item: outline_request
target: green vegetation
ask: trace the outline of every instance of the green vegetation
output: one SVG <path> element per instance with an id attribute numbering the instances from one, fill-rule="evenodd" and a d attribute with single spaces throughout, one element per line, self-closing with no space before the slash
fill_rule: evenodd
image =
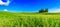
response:
<path id="1" fill-rule="evenodd" d="M 60 13 L 17 13 L 5 12 L 0 12 L 0 27 L 60 27 Z"/>
<path id="2" fill-rule="evenodd" d="M 39 13 L 43 13 L 48 12 L 48 8 L 43 9 L 42 7 L 39 11 Z"/>

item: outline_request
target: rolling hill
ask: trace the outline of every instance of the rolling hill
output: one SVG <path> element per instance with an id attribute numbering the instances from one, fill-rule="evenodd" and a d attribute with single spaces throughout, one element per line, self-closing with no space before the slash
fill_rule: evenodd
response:
<path id="1" fill-rule="evenodd" d="M 29 13 L 27 12 L 25 13 L 21 12 L 23 13 L 17 12 L 13 13 L 15 12 L 0 12 L 0 27 L 60 27 L 60 13 Z"/>

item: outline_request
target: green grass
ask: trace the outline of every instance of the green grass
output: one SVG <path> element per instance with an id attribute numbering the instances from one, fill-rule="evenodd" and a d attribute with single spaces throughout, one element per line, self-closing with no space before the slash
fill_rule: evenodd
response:
<path id="1" fill-rule="evenodd" d="M 15 13 L 11 12 L 13 13 L 9 12 L 0 12 L 0 27 L 60 27 L 60 13 L 55 14 L 57 13 Z"/>

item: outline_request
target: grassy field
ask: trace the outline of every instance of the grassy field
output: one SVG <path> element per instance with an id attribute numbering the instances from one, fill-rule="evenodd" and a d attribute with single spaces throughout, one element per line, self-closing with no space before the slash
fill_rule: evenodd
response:
<path id="1" fill-rule="evenodd" d="M 0 27 L 60 27 L 60 13 L 19 13 L 7 12 L 0 12 Z"/>

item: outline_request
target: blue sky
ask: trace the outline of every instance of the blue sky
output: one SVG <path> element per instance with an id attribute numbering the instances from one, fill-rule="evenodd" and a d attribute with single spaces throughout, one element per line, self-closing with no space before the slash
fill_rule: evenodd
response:
<path id="1" fill-rule="evenodd" d="M 60 12 L 60 0 L 9 0 L 10 2 L 7 6 L 3 4 L 1 5 L 0 6 L 0 10 L 8 9 L 6 10 L 10 11 L 21 12 L 37 12 L 42 8 L 48 8 L 49 10 L 49 12 L 55 12 L 53 11 Z M 6 0 L 1 0 L 6 3 L 8 1 Z"/>

